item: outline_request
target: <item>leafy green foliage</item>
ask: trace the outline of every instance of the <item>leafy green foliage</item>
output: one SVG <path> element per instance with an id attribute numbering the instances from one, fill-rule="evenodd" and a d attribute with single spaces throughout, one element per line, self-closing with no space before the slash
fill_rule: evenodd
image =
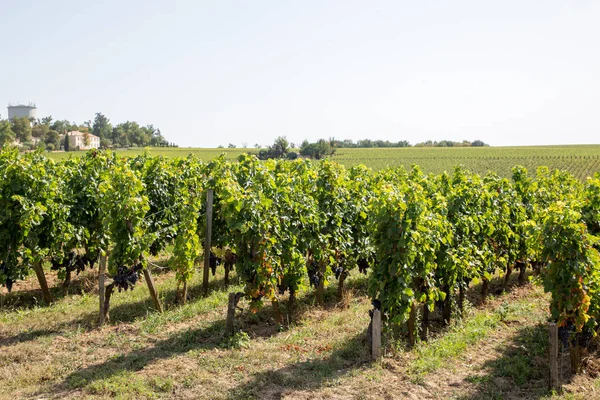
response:
<path id="1" fill-rule="evenodd" d="M 45 158 L 40 152 L 36 152 L 20 155 L 16 148 L 7 148 L 0 152 L 0 220 L 0 283 L 10 288 L 13 282 L 28 275 L 34 263 L 41 263 L 47 258 L 59 253 L 63 243 L 70 240 L 72 235 L 72 227 L 67 221 L 69 209 L 65 203 L 65 187 L 61 169 L 52 161 Z"/>
<path id="2" fill-rule="evenodd" d="M 174 194 L 171 200 L 177 216 L 177 224 L 175 228 L 175 239 L 171 261 L 171 265 L 175 269 L 178 282 L 187 282 L 192 277 L 195 270 L 195 262 L 202 251 L 198 228 L 198 217 L 204 201 L 204 184 L 201 172 L 202 165 L 193 156 L 186 159 L 176 161 L 171 170 L 181 172 L 177 177 L 171 177 L 176 183 Z"/>
<path id="3" fill-rule="evenodd" d="M 581 220 L 578 204 L 574 202 L 568 203 L 559 201 L 549 207 L 543 227 L 543 258 L 549 262 L 543 274 L 544 289 L 552 294 L 550 309 L 553 318 L 561 326 L 573 324 L 578 332 L 587 324 L 594 326 L 598 320 L 600 277 L 600 257 L 598 253 L 592 246 L 595 239 L 587 231 L 586 225 Z"/>
<path id="4" fill-rule="evenodd" d="M 434 212 L 432 201 L 418 182 L 408 180 L 398 185 L 386 184 L 372 201 L 372 207 L 374 214 L 372 224 L 372 237 L 376 250 L 377 261 L 369 278 L 369 293 L 380 301 L 383 310 L 387 313 L 390 323 L 398 325 L 403 324 L 408 318 L 411 306 L 415 301 L 427 304 L 431 309 L 435 301 L 443 299 L 445 295 L 435 285 L 435 274 L 437 253 L 440 247 L 451 239 L 451 234 L 443 215 Z"/>
<path id="5" fill-rule="evenodd" d="M 600 236 L 600 173 L 598 173 L 592 178 L 588 178 L 585 189 L 584 200 L 584 204 L 582 210 L 584 220 L 590 233 L 597 236 Z"/>
<path id="6" fill-rule="evenodd" d="M 118 164 L 106 170 L 98 189 L 100 210 L 105 231 L 109 235 L 112 246 L 109 259 L 108 271 L 111 275 L 116 276 L 120 267 L 132 267 L 139 264 L 145 265 L 147 251 L 154 238 L 146 234 L 147 224 L 145 217 L 150 207 L 147 195 L 144 194 L 144 186 L 141 180 L 127 164 Z"/>
<path id="7" fill-rule="evenodd" d="M 0 154 L 0 209 L 7 210 L 0 215 L 0 284 L 8 286 L 27 275 L 35 262 L 51 261 L 66 271 L 85 256 L 85 263 L 93 264 L 100 254 L 109 254 L 109 273 L 119 286 L 130 287 L 146 264 L 148 254 L 158 254 L 172 244 L 171 266 L 176 272 L 178 282 L 185 284 L 193 276 L 202 248 L 206 214 L 205 201 L 207 189 L 213 189 L 213 252 L 235 256 L 236 269 L 254 310 L 261 306 L 264 299 L 272 300 L 274 307 L 286 291 L 295 294 L 307 280 L 317 288 L 317 298 L 335 273 L 341 284 L 351 268 L 372 265 L 368 293 L 379 302 L 391 326 L 404 325 L 416 304 L 432 310 L 436 303 L 467 287 L 472 279 L 488 280 L 497 269 L 510 271 L 516 263 L 534 263 L 540 267 L 545 289 L 552 293 L 551 313 L 560 324 L 572 324 L 578 329 L 596 326 L 600 313 L 598 240 L 600 213 L 600 175 L 589 179 L 585 185 L 566 172 L 539 168 L 532 178 L 523 166 L 514 167 L 512 182 L 493 173 L 482 177 L 459 165 L 451 174 L 425 175 L 418 166 L 409 170 L 389 168 L 375 173 L 362 165 L 348 169 L 327 159 L 315 164 L 309 160 L 261 160 L 251 155 L 243 155 L 234 164 L 221 155 L 206 165 L 193 156 L 171 159 L 144 154 L 132 159 L 119 159 L 111 152 L 90 151 L 82 157 L 55 164 L 38 152 L 20 155 L 15 148 L 6 148 Z"/>

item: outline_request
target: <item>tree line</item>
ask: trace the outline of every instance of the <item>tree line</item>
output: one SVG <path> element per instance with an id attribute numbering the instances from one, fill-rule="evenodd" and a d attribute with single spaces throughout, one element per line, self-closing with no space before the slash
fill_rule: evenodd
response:
<path id="1" fill-rule="evenodd" d="M 144 147 L 148 146 L 157 147 L 176 147 L 175 143 L 170 143 L 165 139 L 160 130 L 152 125 L 140 126 L 136 121 L 127 121 L 113 126 L 109 119 L 101 113 L 96 113 L 94 121 L 87 121 L 82 124 L 78 124 L 67 120 L 54 120 L 52 116 L 31 120 L 25 117 L 9 119 L 0 119 L 0 147 L 17 142 L 23 150 L 29 150 L 35 148 L 41 148 L 48 151 L 61 150 L 76 150 L 68 148 L 68 142 L 65 138 L 65 133 L 75 131 L 92 134 L 100 138 L 100 148 Z"/>
<path id="2" fill-rule="evenodd" d="M 339 140 L 332 137 L 328 139 L 320 139 L 315 142 L 311 143 L 306 140 L 304 140 L 299 148 L 308 147 L 308 152 L 317 154 L 326 154 L 330 149 L 341 148 L 393 148 L 416 147 L 481 147 L 490 145 L 480 140 L 469 141 L 464 139 L 462 142 L 448 140 L 436 141 L 429 140 L 412 145 L 406 140 L 401 140 L 396 142 L 385 140 L 379 140 L 363 139 L 355 141 L 349 139 Z M 283 138 L 287 141 L 286 136 L 280 136 L 274 141 L 276 142 Z M 257 143 L 253 146 L 259 150 L 262 146 Z M 229 143 L 228 148 L 237 148 L 234 144 Z M 289 143 L 289 147 L 295 148 L 294 143 Z M 241 147 L 246 148 L 247 143 L 243 143 Z M 271 158 L 285 158 L 283 157 L 268 157 Z M 225 148 L 221 144 L 218 148 Z M 312 157 L 317 159 L 322 157 Z M 268 146 L 267 151 L 268 149 L 273 146 Z"/>
<path id="3" fill-rule="evenodd" d="M 304 140 L 299 147 L 299 152 L 292 151 L 295 147 L 294 143 L 290 143 L 285 136 L 279 136 L 274 142 L 265 149 L 260 149 L 257 155 L 260 160 L 273 159 L 295 159 L 299 156 L 319 160 L 331 155 L 335 154 L 337 148 L 393 148 L 412 147 L 408 141 L 391 142 L 387 141 L 365 139 L 354 142 L 349 139 L 341 141 L 334 138 L 324 139 L 320 139 L 315 142 L 311 142 Z M 438 142 L 429 140 L 415 145 L 414 147 L 481 147 L 489 145 L 480 140 L 458 142 L 446 141 L 446 140 Z M 230 143 L 228 148 L 235 148 L 235 145 Z M 254 147 L 260 148 L 259 144 Z"/>

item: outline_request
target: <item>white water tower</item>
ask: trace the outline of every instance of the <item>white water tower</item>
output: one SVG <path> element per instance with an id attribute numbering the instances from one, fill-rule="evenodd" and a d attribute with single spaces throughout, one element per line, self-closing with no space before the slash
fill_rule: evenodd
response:
<path id="1" fill-rule="evenodd" d="M 28 105 L 20 104 L 9 104 L 7 108 L 8 108 L 8 119 L 11 120 L 14 118 L 18 118 L 25 117 L 30 120 L 37 119 L 37 106 L 33 103 L 29 103 Z"/>

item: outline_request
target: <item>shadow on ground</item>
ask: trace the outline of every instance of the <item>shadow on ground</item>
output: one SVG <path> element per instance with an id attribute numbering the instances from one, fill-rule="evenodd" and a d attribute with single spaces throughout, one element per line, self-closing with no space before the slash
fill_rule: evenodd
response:
<path id="1" fill-rule="evenodd" d="M 550 395 L 548 388 L 549 371 L 547 355 L 548 348 L 547 329 L 544 323 L 519 329 L 516 335 L 508 344 L 504 344 L 499 350 L 501 355 L 484 363 L 480 373 L 476 372 L 466 378 L 467 382 L 475 385 L 475 392 L 461 398 L 465 400 L 504 399 L 506 398 L 539 399 Z"/>
<path id="2" fill-rule="evenodd" d="M 98 311 L 92 311 L 63 322 L 57 323 L 49 322 L 47 328 L 30 330 L 10 336 L 0 336 L 0 348 L 15 345 L 22 342 L 32 341 L 42 337 L 62 334 L 71 329 L 81 329 L 85 331 L 90 331 L 98 326 Z M 153 302 L 149 294 L 144 299 L 134 302 L 127 302 L 111 306 L 109 325 L 117 325 L 121 323 L 131 323 L 138 319 L 146 317 L 148 314 L 156 312 Z M 14 299 L 21 305 L 9 308 L 16 310 L 31 308 L 35 306 L 36 296 L 40 294 L 40 290 L 30 290 L 9 294 L 17 297 L 21 300 Z M 166 311 L 178 307 L 174 302 L 176 296 L 176 288 L 158 292 Z M 202 287 L 200 282 L 189 287 L 188 292 L 193 301 L 202 301 Z M 226 290 L 222 278 L 209 280 L 209 292 Z M 57 285 L 51 289 L 55 300 L 59 300 L 64 294 L 61 286 Z M 147 292 L 147 285 L 138 283 L 134 290 Z M 70 293 L 75 293 L 80 284 L 75 281 Z M 119 297 L 120 293 L 116 292 L 113 295 L 113 301 Z M 235 285 L 237 281 L 233 279 L 231 283 Z"/>
<path id="3" fill-rule="evenodd" d="M 280 369 L 270 369 L 254 374 L 249 381 L 233 388 L 228 395 L 228 399 L 262 398 L 279 399 L 288 392 L 296 390 L 316 390 L 344 376 L 370 362 L 366 344 L 366 330 L 335 348 L 328 356 L 295 363 Z"/>
<path id="4" fill-rule="evenodd" d="M 59 394 L 74 389 L 81 388 L 96 381 L 107 379 L 124 371 L 135 372 L 158 360 L 167 359 L 197 349 L 213 349 L 220 346 L 223 340 L 224 321 L 220 320 L 201 328 L 185 330 L 157 343 L 153 346 L 131 352 L 108 360 L 99 364 L 95 364 L 83 369 L 77 370 L 68 375 L 62 383 L 50 388 L 50 394 Z"/>
<path id="5" fill-rule="evenodd" d="M 138 350 L 108 360 L 71 373 L 59 384 L 53 387 L 47 392 L 38 394 L 48 394 L 57 395 L 76 389 L 84 387 L 96 381 L 108 379 L 125 371 L 130 372 L 138 371 L 158 360 L 171 358 L 190 351 L 200 349 L 209 350 L 217 348 L 227 348 L 228 340 L 224 335 L 225 325 L 225 320 L 221 319 L 201 328 L 195 329 L 189 329 L 179 332 L 164 340 L 156 343 L 151 347 Z M 262 387 L 266 381 L 283 389 L 309 386 L 315 389 L 326 382 L 342 375 L 368 361 L 368 355 L 366 351 L 366 332 L 363 332 L 332 351 L 330 355 L 324 358 L 298 363 L 280 370 L 259 373 L 252 377 L 252 381 L 235 389 L 232 393 L 232 398 L 240 398 L 236 393 L 252 393 Z M 251 330 L 247 331 L 251 336 L 261 336 L 274 335 L 281 331 L 281 327 L 272 326 L 266 329 L 262 327 L 255 331 Z M 258 314 L 259 319 L 268 319 L 267 314 L 272 312 L 271 307 L 264 307 Z M 247 326 L 247 321 L 241 322 Z"/>
<path id="6" fill-rule="evenodd" d="M 61 331 L 60 329 L 55 328 L 51 329 L 36 329 L 20 333 L 16 335 L 4 338 L 0 338 L 0 348 L 5 347 L 11 346 L 23 342 L 32 341 L 42 337 L 53 335 L 58 335 Z"/>
<path id="7" fill-rule="evenodd" d="M 41 288 L 34 287 L 22 290 L 14 290 L 10 293 L 1 295 L 0 309 L 17 310 L 23 309 L 24 310 L 42 306 L 43 307 L 52 306 L 53 303 L 48 304 L 42 300 Z M 55 302 L 69 295 L 93 292 L 97 287 L 97 277 L 92 277 L 86 274 L 79 276 L 75 275 L 68 288 L 68 293 L 63 287 L 62 282 L 56 281 L 54 286 L 49 287 L 53 302 Z"/>
<path id="8" fill-rule="evenodd" d="M 53 301 L 52 303 L 48 304 L 43 301 L 41 290 L 38 286 L 37 281 L 32 278 L 28 285 L 28 289 L 14 290 L 10 293 L 0 295 L 0 309 L 12 310 L 29 309 L 37 307 L 51 307 L 55 302 L 60 300 L 67 296 L 88 293 L 97 293 L 98 287 L 98 283 L 97 270 L 87 270 L 83 273 L 79 274 L 74 273 L 67 292 L 63 286 L 63 282 L 57 278 L 56 272 L 52 271 L 47 271 L 46 276 L 49 282 L 49 288 Z M 172 271 L 165 266 L 166 262 L 160 261 L 156 268 L 152 268 L 152 272 L 155 277 L 161 277 Z M 209 291 L 221 289 L 225 287 L 223 277 L 215 279 L 213 275 L 209 281 Z M 201 296 L 202 289 L 200 284 L 196 284 L 188 288 L 188 296 L 193 297 Z M 168 301 L 172 303 L 175 298 L 175 290 L 170 290 L 165 294 Z M 238 283 L 234 272 L 230 280 L 230 285 Z"/>

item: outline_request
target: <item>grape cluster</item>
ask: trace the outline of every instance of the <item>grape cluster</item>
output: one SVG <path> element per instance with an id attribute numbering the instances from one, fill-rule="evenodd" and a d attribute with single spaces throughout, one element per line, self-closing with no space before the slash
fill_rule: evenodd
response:
<path id="1" fill-rule="evenodd" d="M 571 322 L 566 325 L 558 328 L 558 337 L 561 342 L 563 350 L 569 348 L 569 345 L 571 337 L 575 329 L 574 325 Z"/>
<path id="2" fill-rule="evenodd" d="M 13 284 L 14 283 L 11 278 L 6 278 L 5 283 L 5 285 L 9 293 L 11 292 Z"/>
<path id="3" fill-rule="evenodd" d="M 70 271 L 73 269 L 72 265 L 74 264 L 75 252 L 71 251 L 61 261 L 58 260 L 53 258 L 51 261 L 51 269 L 54 270 L 59 270 L 64 268 L 66 271 Z"/>
<path id="4" fill-rule="evenodd" d="M 282 283 L 277 285 L 278 289 L 278 293 L 281 295 L 283 295 L 287 289 L 287 285 L 286 285 Z"/>
<path id="5" fill-rule="evenodd" d="M 318 264 L 316 261 L 313 261 L 308 264 L 307 268 L 307 272 L 309 277 L 309 282 L 311 286 L 316 288 L 319 284 L 321 279 L 321 275 L 319 271 Z"/>
<path id="6" fill-rule="evenodd" d="M 88 258 L 84 255 L 85 256 L 76 255 L 71 266 L 73 270 L 77 272 L 78 275 L 81 271 L 84 271 L 86 267 L 90 262 Z"/>
<path id="7" fill-rule="evenodd" d="M 360 259 L 359 259 L 357 263 L 358 267 L 360 273 L 362 273 L 366 275 L 369 268 L 370 267 L 368 262 L 366 259 L 362 258 Z"/>
<path id="8" fill-rule="evenodd" d="M 582 347 L 587 348 L 590 344 L 594 336 L 593 330 L 589 328 L 584 326 L 581 332 L 576 333 L 576 328 L 572 322 L 568 322 L 566 325 L 558 328 L 558 336 L 564 350 L 571 346 L 576 344 Z"/>
<path id="9" fill-rule="evenodd" d="M 374 309 L 381 310 L 381 301 L 378 299 L 374 299 L 372 300 L 372 304 L 374 308 Z"/>
<path id="10" fill-rule="evenodd" d="M 589 346 L 594 335 L 594 334 L 593 330 L 588 327 L 584 327 L 582 331 L 578 335 L 578 339 L 579 345 L 585 348 Z"/>
<path id="11" fill-rule="evenodd" d="M 346 273 L 344 267 L 340 266 L 334 266 L 332 269 L 336 277 L 336 279 L 339 279 L 341 275 Z"/>
<path id="12" fill-rule="evenodd" d="M 221 259 L 218 257 L 211 251 L 210 253 L 209 260 L 209 266 L 211 270 L 213 277 L 216 273 L 216 267 L 220 265 Z"/>
<path id="13" fill-rule="evenodd" d="M 311 286 L 316 288 L 319 285 L 320 281 L 320 277 L 318 273 L 314 274 L 309 274 L 309 281 Z"/>
<path id="14" fill-rule="evenodd" d="M 143 267 L 140 263 L 130 268 L 123 266 L 118 267 L 118 271 L 116 275 L 113 280 L 114 284 L 118 287 L 119 291 L 133 289 L 139 277 L 139 274 Z"/>
<path id="15" fill-rule="evenodd" d="M 155 240 L 150 246 L 149 251 L 151 255 L 156 256 L 158 255 L 160 251 L 163 247 L 163 242 L 165 241 Z"/>
<path id="16" fill-rule="evenodd" d="M 81 260 L 84 266 L 89 266 L 92 270 L 94 267 L 94 265 L 98 258 L 98 256 L 94 257 L 89 257 L 87 253 L 81 257 Z"/>
<path id="17" fill-rule="evenodd" d="M 9 276 L 8 278 L 8 273 L 6 265 L 2 262 L 0 262 L 0 272 L 1 274 L 6 276 L 6 278 L 4 284 L 6 287 L 9 293 L 11 292 L 12 288 L 14 282 L 13 281 Z"/>
<path id="18" fill-rule="evenodd" d="M 74 271 L 78 274 L 83 271 L 88 266 L 93 269 L 96 259 L 88 256 L 87 253 L 83 255 L 79 255 L 72 251 L 67 254 L 67 256 L 60 261 L 53 259 L 52 260 L 51 270 L 57 270 L 64 269 L 69 272 Z"/>
<path id="19" fill-rule="evenodd" d="M 232 250 L 227 250 L 227 251 L 224 258 L 224 266 L 226 270 L 231 270 L 233 266 L 237 260 L 237 255 L 230 251 Z"/>

